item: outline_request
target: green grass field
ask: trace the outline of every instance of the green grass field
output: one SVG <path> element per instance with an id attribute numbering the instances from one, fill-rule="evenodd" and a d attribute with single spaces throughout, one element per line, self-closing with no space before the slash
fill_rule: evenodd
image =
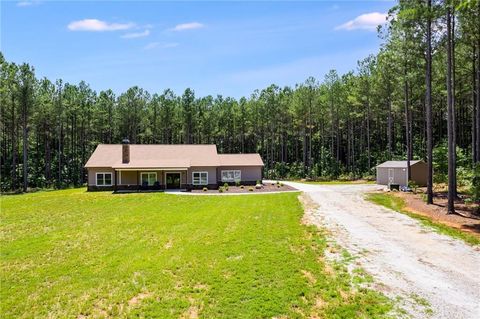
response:
<path id="1" fill-rule="evenodd" d="M 249 196 L 180 196 L 159 193 L 115 195 L 107 192 L 87 193 L 83 188 L 1 197 L 1 293 L 0 297 L 2 318 L 31 318 L 35 317 L 64 318 L 108 317 L 123 318 L 139 317 L 154 318 L 237 318 L 306 317 L 349 318 L 382 317 L 392 309 L 392 304 L 387 298 L 354 282 L 363 281 L 348 274 L 344 265 L 327 266 L 323 257 L 327 242 L 324 232 L 301 224 L 302 208 L 295 193 Z"/>
<path id="2" fill-rule="evenodd" d="M 460 239 L 471 245 L 480 245 L 480 239 L 470 234 L 460 230 L 435 221 L 425 216 L 413 213 L 405 209 L 406 204 L 404 199 L 395 196 L 395 195 L 387 193 L 372 193 L 367 195 L 366 199 L 370 201 L 396 211 L 407 215 L 420 221 L 423 225 L 431 228 L 435 231 L 439 233 L 447 235 L 455 238 Z"/>

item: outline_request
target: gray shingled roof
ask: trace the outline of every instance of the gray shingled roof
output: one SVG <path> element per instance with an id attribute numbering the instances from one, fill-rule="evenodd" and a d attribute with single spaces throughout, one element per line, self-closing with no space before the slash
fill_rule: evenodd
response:
<path id="1" fill-rule="evenodd" d="M 376 166 L 378 167 L 393 168 L 406 168 L 407 166 L 407 161 L 387 161 L 383 163 Z M 423 162 L 422 160 L 413 160 L 411 161 L 410 162 L 410 166 L 412 166 L 418 163 Z"/>

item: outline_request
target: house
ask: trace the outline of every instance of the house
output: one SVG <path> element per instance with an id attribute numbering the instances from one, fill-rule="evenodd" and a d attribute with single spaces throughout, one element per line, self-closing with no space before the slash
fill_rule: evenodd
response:
<path id="1" fill-rule="evenodd" d="M 114 190 L 137 189 L 170 189 L 215 188 L 226 183 L 232 184 L 239 182 L 245 185 L 252 185 L 262 178 L 263 162 L 259 154 L 218 154 L 216 145 L 193 145 L 189 144 L 179 145 L 162 145 L 156 144 L 146 145 L 130 144 L 128 140 L 124 140 L 121 144 L 99 144 L 85 165 L 88 172 L 88 190 Z"/>
<path id="2" fill-rule="evenodd" d="M 377 166 L 376 165 L 377 175 L 376 180 L 378 184 L 382 185 L 397 184 L 401 186 L 408 186 L 407 173 L 407 161 L 387 161 Z M 428 166 L 424 161 L 420 160 L 411 160 L 410 163 L 411 173 L 410 180 L 414 182 L 420 186 L 425 186 L 427 183 Z"/>

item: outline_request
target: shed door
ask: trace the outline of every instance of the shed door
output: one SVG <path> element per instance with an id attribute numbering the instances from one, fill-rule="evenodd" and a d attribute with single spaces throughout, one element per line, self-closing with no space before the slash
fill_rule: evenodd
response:
<path id="1" fill-rule="evenodd" d="M 394 169 L 388 169 L 388 184 L 394 183 Z"/>

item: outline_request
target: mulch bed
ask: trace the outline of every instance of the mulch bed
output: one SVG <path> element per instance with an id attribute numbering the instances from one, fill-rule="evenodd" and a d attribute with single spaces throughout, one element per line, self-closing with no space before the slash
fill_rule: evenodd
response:
<path id="1" fill-rule="evenodd" d="M 447 215 L 447 198 L 442 194 L 438 194 L 434 198 L 434 205 L 427 205 L 420 194 L 398 192 L 394 192 L 395 195 L 404 199 L 406 203 L 406 209 L 417 214 L 429 217 L 433 220 L 444 224 L 470 233 L 480 238 L 480 216 L 473 215 L 473 205 L 466 205 L 463 201 L 459 200 L 455 203 L 455 207 L 457 214 L 451 214 Z"/>
<path id="2" fill-rule="evenodd" d="M 264 183 L 263 188 L 257 189 L 253 186 L 244 186 L 243 190 L 240 186 L 229 186 L 227 191 L 222 192 L 225 193 L 264 193 L 268 192 L 271 193 L 283 191 L 296 191 L 297 189 L 291 186 L 285 185 L 278 187 L 277 184 L 271 185 L 273 184 Z M 218 189 L 214 190 L 210 190 L 204 191 L 201 189 L 195 189 L 190 192 L 197 193 L 219 193 Z M 254 191 L 248 191 L 252 187 Z"/>

